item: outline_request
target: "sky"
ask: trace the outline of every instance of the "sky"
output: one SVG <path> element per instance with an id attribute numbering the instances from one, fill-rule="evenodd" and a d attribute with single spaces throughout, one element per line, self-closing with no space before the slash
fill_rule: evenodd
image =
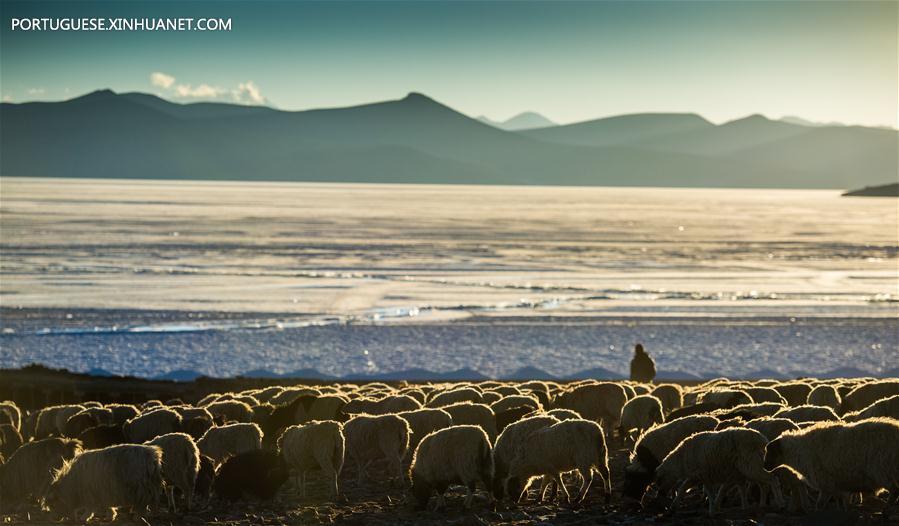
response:
<path id="1" fill-rule="evenodd" d="M 213 100 L 268 105 L 288 110 L 343 106 L 400 98 L 410 91 L 422 92 L 468 115 L 503 120 L 523 111 L 535 111 L 564 124 L 617 114 L 645 112 L 696 112 L 717 123 L 759 112 L 769 117 L 798 116 L 813 121 L 896 127 L 899 90 L 897 51 L 897 2 L 784 1 L 544 2 L 407 1 L 329 2 L 61 2 L 0 0 L 0 96 L 7 102 L 66 99 L 102 88 L 153 93 L 178 102 Z M 89 32 L 12 30 L 12 19 L 33 17 L 190 17 L 231 18 L 230 32 L 159 32 L 119 31 Z"/>

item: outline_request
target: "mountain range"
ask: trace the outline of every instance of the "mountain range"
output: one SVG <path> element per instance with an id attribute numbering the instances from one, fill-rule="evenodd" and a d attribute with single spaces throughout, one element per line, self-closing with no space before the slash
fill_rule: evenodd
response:
<path id="1" fill-rule="evenodd" d="M 422 94 L 413 92 L 401 99 L 343 108 L 285 112 L 268 107 L 210 103 L 177 104 L 148 94 L 100 91 L 62 102 L 3 103 L 0 108 L 0 176 L 12 176 L 409 183 L 718 187 L 851 188 L 896 181 L 899 138 L 896 130 L 853 126 L 810 126 L 773 120 L 757 115 L 717 125 L 695 114 L 660 113 L 624 115 L 565 125 L 553 125 L 521 130 L 505 130 L 469 117 Z"/>

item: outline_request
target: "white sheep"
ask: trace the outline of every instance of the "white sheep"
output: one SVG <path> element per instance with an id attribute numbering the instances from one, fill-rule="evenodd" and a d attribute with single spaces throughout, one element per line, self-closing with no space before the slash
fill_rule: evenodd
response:
<path id="1" fill-rule="evenodd" d="M 18 504 L 31 500 L 38 500 L 42 498 L 53 479 L 55 472 L 63 466 L 64 462 L 73 458 L 83 450 L 79 440 L 53 437 L 24 443 L 0 467 L 0 492 L 4 505 L 8 503 Z"/>
<path id="2" fill-rule="evenodd" d="M 804 382 L 798 381 L 782 383 L 772 386 L 786 401 L 788 406 L 799 406 L 805 404 L 812 389 L 810 385 Z"/>
<path id="3" fill-rule="evenodd" d="M 809 394 L 806 402 L 808 405 L 823 406 L 828 407 L 836 412 L 840 410 L 841 400 L 838 392 L 834 386 L 825 384 L 821 384 L 813 388 Z"/>
<path id="4" fill-rule="evenodd" d="M 557 423 L 561 420 L 551 415 L 539 413 L 510 424 L 499 435 L 494 446 L 494 482 L 493 493 L 495 498 L 502 499 L 507 493 L 506 481 L 512 461 L 518 457 L 522 448 L 526 446 L 526 438 L 535 431 Z"/>
<path id="5" fill-rule="evenodd" d="M 306 495 L 306 472 L 317 467 L 331 480 L 331 496 L 336 497 L 339 493 L 338 478 L 343 467 L 345 448 L 345 438 L 342 424 L 334 421 L 313 421 L 306 424 L 290 426 L 282 433 L 277 442 L 278 448 L 288 465 L 299 473 L 295 486 L 304 499 Z"/>
<path id="6" fill-rule="evenodd" d="M 123 427 L 124 434 L 132 443 L 142 443 L 162 435 L 180 431 L 182 419 L 178 412 L 165 408 L 151 410 L 127 421 Z"/>
<path id="7" fill-rule="evenodd" d="M 591 420 L 603 426 L 607 434 L 611 435 L 612 431 L 618 426 L 622 407 L 627 401 L 627 396 L 623 387 L 618 384 L 607 382 L 605 383 L 587 383 L 561 393 L 554 399 L 553 408 L 570 409 L 581 415 L 584 419 Z"/>
<path id="8" fill-rule="evenodd" d="M 770 387 L 767 387 L 755 385 L 752 385 L 740 388 L 749 395 L 755 404 L 772 403 L 783 405 L 787 403 L 783 396 L 776 390 Z"/>
<path id="9" fill-rule="evenodd" d="M 494 469 L 492 448 L 488 436 L 479 426 L 461 425 L 438 430 L 425 436 L 415 451 L 409 474 L 411 482 L 411 491 L 419 507 L 424 508 L 433 492 L 438 492 L 438 508 L 445 506 L 444 493 L 451 484 L 460 484 L 466 486 L 467 494 L 464 505 L 470 509 L 474 497 L 473 492 L 480 481 L 489 492 L 492 486 Z"/>
<path id="10" fill-rule="evenodd" d="M 377 415 L 390 414 L 405 411 L 409 411 L 422 408 L 421 404 L 413 397 L 406 395 L 390 395 L 378 400 L 374 400 L 365 398 L 353 400 L 345 404 L 343 411 L 347 414 L 366 414 Z"/>
<path id="11" fill-rule="evenodd" d="M 484 400 L 481 392 L 471 387 L 465 387 L 437 393 L 430 397 L 426 405 L 428 407 L 441 407 L 463 402 L 480 403 Z"/>
<path id="12" fill-rule="evenodd" d="M 496 440 L 497 434 L 496 419 L 495 414 L 491 408 L 487 405 L 468 402 L 462 402 L 444 406 L 440 408 L 451 415 L 454 425 L 478 425 L 485 431 L 492 442 Z"/>
<path id="13" fill-rule="evenodd" d="M 494 413 L 498 413 L 517 407 L 524 406 L 529 407 L 534 410 L 538 410 L 542 409 L 542 406 L 535 396 L 525 395 L 508 395 L 501 399 L 490 404 L 490 406 Z"/>
<path id="14" fill-rule="evenodd" d="M 62 515 L 78 519 L 87 518 L 77 516 L 77 512 L 83 510 L 89 513 L 99 513 L 113 508 L 130 507 L 133 513 L 142 514 L 148 506 L 155 504 L 158 495 L 163 489 L 162 450 L 155 446 L 128 444 L 83 452 L 64 464 L 57 474 L 48 491 L 46 501 L 51 510 Z"/>
<path id="15" fill-rule="evenodd" d="M 773 415 L 774 417 L 787 419 L 799 424 L 810 422 L 833 421 L 839 421 L 840 419 L 831 408 L 827 407 L 810 405 L 800 405 L 800 406 L 784 408 Z"/>
<path id="16" fill-rule="evenodd" d="M 633 438 L 633 432 L 639 435 L 653 426 L 664 422 L 664 410 L 661 401 L 651 395 L 640 395 L 631 399 L 622 407 L 619 428 L 619 435 L 625 438 Z"/>
<path id="17" fill-rule="evenodd" d="M 759 432 L 763 434 L 769 442 L 773 441 L 786 431 L 794 431 L 799 429 L 799 426 L 791 420 L 784 418 L 765 417 L 752 420 L 746 423 L 745 427 Z"/>
<path id="18" fill-rule="evenodd" d="M 75 404 L 66 404 L 46 407 L 41 409 L 38 413 L 36 419 L 34 435 L 34 439 L 40 439 L 52 436 L 64 436 L 64 425 L 68 418 L 84 409 L 84 406 Z"/>
<path id="19" fill-rule="evenodd" d="M 15 427 L 17 431 L 22 431 L 21 426 L 21 419 L 22 421 L 21 411 L 15 403 L 11 401 L 2 401 L 0 404 L 0 424 L 4 423 L 8 423 Z"/>
<path id="20" fill-rule="evenodd" d="M 639 437 L 630 456 L 628 465 L 625 470 L 625 477 L 624 494 L 629 497 L 638 500 L 643 496 L 646 489 L 653 480 L 655 471 L 665 457 L 673 450 L 686 438 L 696 433 L 713 430 L 719 425 L 719 420 L 713 416 L 705 415 L 694 415 L 678 418 L 652 428 L 648 430 Z"/>
<path id="21" fill-rule="evenodd" d="M 200 453 L 192 437 L 184 433 L 171 433 L 157 437 L 145 444 L 159 447 L 162 451 L 162 458 L 163 478 L 166 484 L 165 490 L 168 500 L 169 507 L 172 512 L 176 511 L 174 492 L 175 488 L 179 489 L 185 497 L 186 508 L 188 512 L 192 507 L 193 492 L 200 467 Z"/>
<path id="22" fill-rule="evenodd" d="M 411 431 L 407 421 L 396 415 L 357 415 L 345 423 L 344 428 L 347 456 L 353 460 L 357 469 L 357 482 L 361 484 L 370 463 L 380 458 L 386 458 L 394 474 L 403 480 L 402 460 L 408 450 Z"/>
<path id="23" fill-rule="evenodd" d="M 702 483 L 704 492 L 709 500 L 709 514 L 713 515 L 717 511 L 725 487 L 737 483 L 742 495 L 746 482 L 754 482 L 767 487 L 778 488 L 776 480 L 764 467 L 766 439 L 761 433 L 749 429 L 731 428 L 719 431 L 705 431 L 692 435 L 679 444 L 662 462 L 656 470 L 656 481 L 661 492 L 668 492 L 685 482 L 694 481 Z"/>
<path id="24" fill-rule="evenodd" d="M 703 392 L 697 400 L 701 403 L 709 403 L 720 409 L 732 408 L 739 405 L 754 403 L 753 399 L 746 393 L 742 390 L 722 388 L 715 388 L 710 390 Z"/>
<path id="25" fill-rule="evenodd" d="M 113 417 L 113 423 L 117 425 L 122 425 L 129 420 L 139 415 L 138 409 L 134 405 L 126 404 L 108 404 L 104 407 L 112 411 Z"/>
<path id="26" fill-rule="evenodd" d="M 786 432 L 769 444 L 767 450 L 766 465 L 769 469 L 784 464 L 801 473 L 807 485 L 820 492 L 819 505 L 826 497 L 840 497 L 845 505 L 851 493 L 888 489 L 894 496 L 899 489 L 899 420 L 887 418 L 874 418 L 849 424 L 837 422 L 821 422 L 797 431 Z"/>
<path id="27" fill-rule="evenodd" d="M 859 411 L 882 399 L 897 395 L 899 395 L 899 380 L 882 380 L 868 383 L 858 386 L 844 396 L 841 404 L 840 413 L 843 414 L 850 412 Z"/>
<path id="28" fill-rule="evenodd" d="M 262 445 L 263 433 L 259 426 L 254 423 L 238 423 L 210 428 L 196 444 L 202 454 L 210 457 L 217 465 L 222 463 L 230 457 L 246 452 L 261 449 Z"/>
<path id="29" fill-rule="evenodd" d="M 661 384 L 656 386 L 651 392 L 652 395 L 659 399 L 666 414 L 683 406 L 683 392 L 681 386 L 674 384 Z"/>
<path id="30" fill-rule="evenodd" d="M 571 497 L 561 477 L 562 473 L 577 470 L 583 480 L 575 501 L 583 502 L 592 483 L 594 472 L 598 473 L 603 482 L 606 499 L 611 497 L 611 480 L 608 464 L 608 452 L 603 431 L 597 423 L 587 420 L 566 420 L 535 431 L 525 438 L 525 446 L 519 450 L 517 456 L 512 460 L 504 486 L 510 489 L 510 495 L 517 495 L 521 498 L 533 477 L 540 476 L 544 477 L 544 481 L 553 480 L 563 492 L 570 503 Z M 541 490 L 541 499 L 545 489 L 545 486 Z"/>
<path id="31" fill-rule="evenodd" d="M 425 436 L 435 431 L 452 426 L 454 422 L 451 415 L 446 411 L 442 409 L 430 408 L 423 408 L 417 410 L 401 412 L 397 414 L 409 423 L 411 433 L 409 450 L 413 451 Z"/>
<path id="32" fill-rule="evenodd" d="M 888 417 L 899 420 L 899 394 L 891 397 L 879 400 L 862 410 L 845 414 L 843 419 L 848 422 L 854 422 L 870 418 L 879 417 Z"/>
<path id="33" fill-rule="evenodd" d="M 250 405 L 242 401 L 236 400 L 217 400 L 205 406 L 208 412 L 219 422 L 252 423 L 254 414 Z"/>

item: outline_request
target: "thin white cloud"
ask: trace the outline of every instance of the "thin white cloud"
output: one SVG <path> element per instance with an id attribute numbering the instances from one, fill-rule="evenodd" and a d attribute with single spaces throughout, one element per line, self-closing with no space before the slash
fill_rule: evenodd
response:
<path id="1" fill-rule="evenodd" d="M 175 96 L 183 98 L 218 98 L 219 95 L 224 94 L 226 90 L 206 84 L 202 84 L 195 86 L 187 84 L 180 84 L 174 87 Z"/>
<path id="2" fill-rule="evenodd" d="M 232 96 L 235 101 L 245 104 L 264 104 L 267 102 L 265 97 L 262 95 L 260 90 L 253 81 L 247 81 L 247 82 L 239 84 L 237 89 L 232 91 Z"/>
<path id="3" fill-rule="evenodd" d="M 175 83 L 175 77 L 161 72 L 153 72 L 150 76 L 150 80 L 152 85 L 168 89 Z"/>
<path id="4" fill-rule="evenodd" d="M 241 104 L 254 105 L 266 104 L 267 100 L 262 94 L 258 86 L 252 81 L 241 82 L 235 89 L 228 89 L 204 83 L 196 85 L 188 84 L 176 84 L 176 77 L 162 72 L 152 72 L 149 77 L 152 85 L 161 88 L 171 96 L 177 98 L 216 99 L 224 98 L 229 95 L 233 101 Z"/>
<path id="5" fill-rule="evenodd" d="M 31 88 L 27 90 L 27 94 L 30 95 L 41 95 L 45 93 L 47 91 L 43 88 Z"/>
<path id="6" fill-rule="evenodd" d="M 12 96 L 8 94 L 4 94 L 2 97 L 2 102 L 11 102 L 13 101 L 13 97 Z"/>

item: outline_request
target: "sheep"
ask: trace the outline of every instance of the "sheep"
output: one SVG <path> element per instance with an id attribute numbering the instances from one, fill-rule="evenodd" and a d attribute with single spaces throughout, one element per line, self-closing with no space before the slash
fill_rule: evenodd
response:
<path id="1" fill-rule="evenodd" d="M 391 467 L 393 474 L 398 476 L 399 480 L 403 480 L 402 460 L 408 449 L 411 431 L 408 422 L 399 416 L 395 415 L 357 415 L 344 424 L 344 432 L 347 456 L 353 460 L 357 469 L 357 483 L 361 484 L 367 468 L 370 463 L 379 458 L 386 458 Z"/>
<path id="2" fill-rule="evenodd" d="M 73 458 L 82 451 L 81 442 L 73 439 L 53 437 L 25 443 L 14 452 L 0 467 L 0 492 L 4 503 L 9 502 L 16 504 L 25 502 L 29 499 L 42 499 L 53 478 L 55 471 L 61 468 L 65 462 Z"/>
<path id="3" fill-rule="evenodd" d="M 583 417 L 575 411 L 567 409 L 552 409 L 544 413 L 551 416 L 552 416 L 560 420 L 582 419 Z"/>
<path id="4" fill-rule="evenodd" d="M 62 436 L 63 427 L 67 419 L 71 416 L 84 409 L 82 405 L 69 404 L 67 405 L 61 405 L 45 407 L 38 412 L 36 419 L 34 434 L 34 439 L 40 439 L 55 436 Z"/>
<path id="5" fill-rule="evenodd" d="M 866 408 L 860 411 L 845 414 L 843 419 L 848 422 L 854 422 L 875 417 L 888 417 L 899 420 L 899 394 L 888 398 L 882 399 L 872 404 Z"/>
<path id="6" fill-rule="evenodd" d="M 207 503 L 211 495 L 216 472 L 215 462 L 208 456 L 200 454 L 199 467 L 193 492 L 193 502 L 199 502 L 202 507 Z"/>
<path id="7" fill-rule="evenodd" d="M 452 426 L 454 422 L 451 415 L 443 409 L 425 408 L 417 410 L 401 412 L 397 415 L 408 422 L 411 431 L 409 451 L 413 452 L 422 439 L 427 435 L 435 431 Z"/>
<path id="8" fill-rule="evenodd" d="M 112 423 L 122 426 L 123 424 L 129 420 L 139 415 L 139 412 L 135 406 L 128 404 L 108 404 L 104 406 L 112 412 Z"/>
<path id="9" fill-rule="evenodd" d="M 843 399 L 840 408 L 840 414 L 844 414 L 855 411 L 859 411 L 882 399 L 897 395 L 899 395 L 899 380 L 884 380 L 860 385 L 848 393 Z"/>
<path id="10" fill-rule="evenodd" d="M 815 406 L 811 405 L 802 405 L 800 406 L 785 408 L 775 413 L 774 417 L 779 418 L 784 418 L 792 421 L 797 424 L 809 422 L 830 421 L 840 421 L 839 417 L 835 414 L 833 410 L 828 407 Z"/>
<path id="11" fill-rule="evenodd" d="M 654 477 L 655 471 L 665 457 L 673 450 L 686 438 L 696 433 L 714 430 L 719 424 L 719 420 L 713 416 L 705 415 L 691 415 L 672 420 L 652 428 L 641 435 L 634 447 L 629 459 L 629 464 L 625 470 L 625 476 L 624 495 L 637 500 L 641 499 Z"/>
<path id="12" fill-rule="evenodd" d="M 306 472 L 317 467 L 331 479 L 331 496 L 336 498 L 339 493 L 338 478 L 343 467 L 345 447 L 345 440 L 342 423 L 332 421 L 314 421 L 303 425 L 288 427 L 278 439 L 277 446 L 288 466 L 299 472 L 299 481 L 295 486 L 304 499 L 306 495 Z"/>
<path id="13" fill-rule="evenodd" d="M 782 395 L 776 390 L 770 387 L 764 387 L 755 385 L 743 388 L 742 390 L 750 396 L 755 404 L 772 403 L 783 405 L 788 404 Z"/>
<path id="14" fill-rule="evenodd" d="M 797 406 L 805 404 L 812 389 L 809 385 L 803 382 L 789 382 L 787 383 L 782 383 L 772 387 L 786 400 L 788 406 Z"/>
<path id="15" fill-rule="evenodd" d="M 165 490 L 168 500 L 169 507 L 172 512 L 176 511 L 174 492 L 175 488 L 179 489 L 185 497 L 186 509 L 190 511 L 192 504 L 193 492 L 200 467 L 200 453 L 191 436 L 184 433 L 171 433 L 157 437 L 145 444 L 159 447 L 162 451 L 162 460 L 163 478 L 166 484 Z"/>
<path id="16" fill-rule="evenodd" d="M 659 399 L 666 414 L 683 406 L 683 393 L 681 387 L 675 384 L 659 384 L 651 392 L 652 395 Z"/>
<path id="17" fill-rule="evenodd" d="M 740 390 L 731 389 L 715 388 L 702 394 L 699 399 L 699 403 L 710 403 L 720 409 L 725 409 L 744 404 L 749 404 L 754 403 L 752 398 L 746 393 Z"/>
<path id="18" fill-rule="evenodd" d="M 787 407 L 782 404 L 770 402 L 746 404 L 736 406 L 728 409 L 721 409 L 713 411 L 712 415 L 720 419 L 724 420 L 737 417 L 747 420 L 751 420 L 764 417 L 770 417 Z"/>
<path id="19" fill-rule="evenodd" d="M 205 407 L 213 417 L 214 421 L 219 423 L 226 422 L 252 423 L 254 414 L 251 407 L 244 402 L 236 400 L 221 400 L 210 403 Z"/>
<path id="20" fill-rule="evenodd" d="M 685 406 L 672 412 L 666 416 L 667 420 L 673 420 L 688 416 L 708 414 L 721 410 L 716 404 L 706 402 L 689 405 L 685 402 Z M 748 404 L 743 404 L 740 406 Z"/>
<path id="21" fill-rule="evenodd" d="M 238 455 L 245 452 L 262 449 L 263 432 L 257 424 L 251 423 L 237 423 L 218 427 L 212 427 L 197 441 L 196 445 L 201 453 L 213 459 L 217 465 L 225 461 L 228 457 Z"/>
<path id="22" fill-rule="evenodd" d="M 656 398 L 650 395 L 640 395 L 631 399 L 622 407 L 619 428 L 619 435 L 626 438 L 633 438 L 632 434 L 635 430 L 638 435 L 653 426 L 664 422 L 664 416 L 662 403 Z"/>
<path id="23" fill-rule="evenodd" d="M 205 419 L 211 422 L 214 421 L 214 417 L 206 407 L 195 407 L 187 405 L 182 405 L 180 406 L 176 406 L 169 408 L 175 411 L 181 416 L 183 421 L 194 418 L 198 418 Z"/>
<path id="24" fill-rule="evenodd" d="M 496 413 L 495 418 L 496 429 L 499 434 L 509 425 L 520 420 L 525 417 L 534 414 L 541 413 L 541 410 L 535 410 L 530 406 L 518 406 Z"/>
<path id="25" fill-rule="evenodd" d="M 106 408 L 99 408 L 91 407 L 83 410 L 69 417 L 66 421 L 63 429 L 65 437 L 76 438 L 85 430 L 98 425 L 111 423 L 113 419 L 113 414 L 111 410 Z"/>
<path id="26" fill-rule="evenodd" d="M 495 498 L 499 500 L 503 499 L 507 492 L 506 481 L 512 461 L 519 456 L 521 448 L 526 447 L 525 439 L 536 430 L 544 428 L 559 422 L 560 420 L 548 414 L 537 414 L 509 425 L 499 434 L 494 447 L 494 475 L 493 494 Z"/>
<path id="27" fill-rule="evenodd" d="M 22 429 L 21 430 L 22 418 L 21 411 L 15 403 L 9 400 L 0 402 L 0 424 L 4 423 L 8 423 L 21 433 Z"/>
<path id="28" fill-rule="evenodd" d="M 489 405 L 495 414 L 516 407 L 527 406 L 534 410 L 538 410 L 542 409 L 542 406 L 538 400 L 534 397 L 526 395 L 510 395 L 512 396 L 507 396 Z"/>
<path id="29" fill-rule="evenodd" d="M 411 482 L 411 493 L 414 497 L 419 508 L 425 508 L 431 495 L 435 490 L 438 494 L 438 508 L 445 506 L 444 493 L 450 484 L 461 484 L 466 486 L 467 492 L 464 505 L 466 509 L 471 507 L 477 483 L 481 482 L 488 491 L 492 488 L 494 465 L 491 444 L 487 435 L 480 426 L 467 425 L 451 426 L 434 432 L 424 437 L 414 453 L 409 475 Z"/>
<path id="30" fill-rule="evenodd" d="M 82 442 L 85 449 L 99 449 L 114 445 L 126 443 L 128 440 L 123 431 L 122 426 L 113 424 L 101 425 L 89 428 L 80 433 L 77 438 Z"/>
<path id="31" fill-rule="evenodd" d="M 260 500 L 267 501 L 273 499 L 279 489 L 289 479 L 289 469 L 283 457 L 272 451 L 258 449 L 250 451 L 246 451 L 235 456 L 228 458 L 217 471 L 213 485 L 215 494 L 221 498 L 230 501 L 236 501 L 246 496 L 250 496 Z"/>
<path id="32" fill-rule="evenodd" d="M 252 422 L 256 423 L 261 425 L 266 422 L 273 412 L 274 412 L 275 406 L 269 403 L 261 403 L 250 407 L 253 412 L 253 417 Z"/>
<path id="33" fill-rule="evenodd" d="M 553 408 L 570 409 L 581 415 L 584 419 L 591 420 L 602 425 L 609 433 L 618 426 L 621 410 L 627 400 L 624 388 L 618 384 L 606 382 L 602 383 L 581 385 L 571 390 L 559 394 L 554 401 Z"/>
<path id="34" fill-rule="evenodd" d="M 488 405 L 468 402 L 462 402 L 440 407 L 445 411 L 451 415 L 454 425 L 478 425 L 485 431 L 493 443 L 497 437 L 496 419 L 495 415 Z"/>
<path id="35" fill-rule="evenodd" d="M 165 408 L 161 408 L 144 413 L 126 422 L 123 427 L 124 434 L 132 443 L 142 443 L 162 435 L 180 431 L 182 420 L 181 416 L 175 411 Z"/>
<path id="36" fill-rule="evenodd" d="M 784 418 L 766 417 L 753 420 L 745 424 L 746 428 L 755 430 L 763 434 L 769 442 L 773 441 L 786 431 L 794 431 L 800 428 L 791 420 Z"/>
<path id="37" fill-rule="evenodd" d="M 156 501 L 158 493 L 163 490 L 162 451 L 158 446 L 127 444 L 107 447 L 102 449 L 83 452 L 64 464 L 57 474 L 48 491 L 46 501 L 52 512 L 80 520 L 76 513 L 80 510 L 97 513 L 111 508 L 130 507 L 134 513 L 140 514 Z"/>
<path id="38" fill-rule="evenodd" d="M 740 484 L 741 494 L 743 489 L 742 483 L 748 481 L 777 489 L 776 479 L 764 468 L 766 439 L 761 433 L 748 429 L 732 428 L 719 431 L 703 431 L 687 438 L 668 454 L 656 470 L 656 481 L 660 492 L 669 492 L 683 481 L 698 481 L 703 484 L 703 488 L 709 500 L 709 515 L 714 515 L 719 507 L 725 486 L 736 483 Z"/>
<path id="39" fill-rule="evenodd" d="M 0 424 L 0 457 L 4 458 L 9 458 L 23 443 L 23 439 L 19 431 L 13 424 L 6 423 L 4 424 Z"/>
<path id="40" fill-rule="evenodd" d="M 815 387 L 809 394 L 806 402 L 808 405 L 823 406 L 827 407 L 836 412 L 840 410 L 841 400 L 837 390 L 831 385 L 822 384 Z"/>
<path id="41" fill-rule="evenodd" d="M 834 422 L 820 422 L 806 428 L 785 433 L 768 445 L 765 466 L 769 469 L 785 464 L 799 472 L 808 486 L 820 492 L 819 505 L 826 497 L 842 497 L 844 504 L 851 493 L 888 489 L 893 496 L 899 489 L 899 420 L 887 418 L 874 418 L 849 424 Z"/>
<path id="42" fill-rule="evenodd" d="M 388 396 L 379 400 L 361 399 L 353 400 L 347 403 L 343 408 L 343 412 L 347 414 L 363 414 L 380 415 L 420 409 L 422 406 L 417 400 L 407 395 L 396 395 L 394 396 Z"/>
<path id="43" fill-rule="evenodd" d="M 427 407 L 433 407 L 440 408 L 454 404 L 463 402 L 482 403 L 483 401 L 482 393 L 474 388 L 466 387 L 441 392 L 430 398 L 426 404 Z"/>
<path id="44" fill-rule="evenodd" d="M 544 481 L 553 479 L 571 503 L 571 497 L 561 478 L 561 473 L 577 470 L 583 480 L 575 501 L 580 502 L 584 500 L 591 485 L 594 471 L 598 473 L 603 482 L 606 501 L 611 497 L 611 480 L 608 464 L 608 453 L 602 428 L 597 423 L 587 420 L 566 420 L 535 431 L 527 436 L 525 440 L 526 444 L 512 461 L 505 484 L 512 494 L 522 496 L 532 476 L 545 476 Z M 541 499 L 544 492 L 545 486 L 541 491 Z"/>
<path id="45" fill-rule="evenodd" d="M 283 387 L 277 386 L 271 386 L 260 390 L 255 393 L 255 397 L 261 402 L 268 402 L 272 403 L 272 399 L 279 394 L 285 390 Z"/>
<path id="46" fill-rule="evenodd" d="M 213 421 L 204 417 L 198 416 L 197 417 L 183 418 L 181 426 L 181 430 L 189 435 L 196 440 L 198 440 L 210 429 L 215 426 L 214 425 Z"/>

